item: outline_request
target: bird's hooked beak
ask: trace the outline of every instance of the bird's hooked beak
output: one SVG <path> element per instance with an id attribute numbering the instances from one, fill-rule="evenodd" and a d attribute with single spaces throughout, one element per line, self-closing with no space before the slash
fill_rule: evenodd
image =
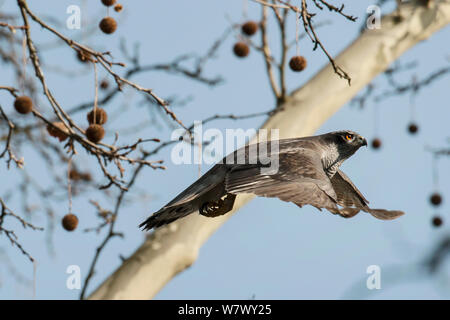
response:
<path id="1" fill-rule="evenodd" d="M 368 144 L 366 139 L 364 137 L 360 136 L 358 137 L 360 144 L 361 142 L 361 146 L 366 146 L 366 148 Z"/>

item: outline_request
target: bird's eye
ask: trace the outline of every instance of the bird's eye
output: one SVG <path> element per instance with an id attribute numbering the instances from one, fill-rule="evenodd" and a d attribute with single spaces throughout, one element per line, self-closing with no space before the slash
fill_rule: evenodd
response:
<path id="1" fill-rule="evenodd" d="M 352 134 L 346 134 L 345 139 L 348 141 L 352 141 L 354 137 L 354 135 Z"/>

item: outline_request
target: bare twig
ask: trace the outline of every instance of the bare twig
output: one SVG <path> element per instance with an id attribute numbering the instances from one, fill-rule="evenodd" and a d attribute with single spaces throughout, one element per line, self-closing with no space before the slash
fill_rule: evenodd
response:
<path id="1" fill-rule="evenodd" d="M 24 26 L 17 26 L 11 25 L 7 23 L 3 22 L 0 22 L 0 27 L 7 27 L 11 32 L 15 33 L 17 29 L 25 29 L 28 27 Z"/>
<path id="2" fill-rule="evenodd" d="M 389 97 L 403 94 L 408 92 L 412 92 L 413 94 L 417 94 L 419 90 L 429 85 L 435 81 L 450 73 L 450 67 L 444 67 L 431 73 L 421 80 L 417 80 L 414 76 L 409 83 L 401 85 L 394 81 L 394 79 L 388 73 L 388 78 L 390 85 L 394 89 L 385 92 L 375 97 L 375 101 L 380 101 L 384 99 Z"/>
<path id="3" fill-rule="evenodd" d="M 100 64 L 104 67 L 106 71 L 112 75 L 115 79 L 119 87 L 121 87 L 123 83 L 127 84 L 135 89 L 146 93 L 153 97 L 161 106 L 166 105 L 165 101 L 154 93 L 151 89 L 145 88 L 125 78 L 121 77 L 111 69 L 112 65 L 118 65 L 123 66 L 123 63 L 117 63 L 109 61 L 106 57 L 105 53 L 98 52 L 73 40 L 68 38 L 44 22 L 33 13 L 29 8 L 25 0 L 17 0 L 22 12 L 22 16 L 28 14 L 35 22 L 39 24 L 45 29 L 49 31 L 54 34 L 62 40 L 67 43 L 67 45 L 76 50 L 80 50 L 88 53 L 97 59 Z M 25 23 L 26 25 L 28 30 L 28 23 Z M 23 20 L 26 20 L 25 16 Z"/>
<path id="4" fill-rule="evenodd" d="M 10 165 L 10 161 L 14 161 L 18 168 L 22 168 L 24 164 L 24 162 L 23 158 L 19 159 L 16 157 L 12 151 L 11 146 L 11 142 L 12 134 L 15 128 L 15 126 L 11 120 L 9 120 L 2 107 L 0 105 L 0 113 L 3 118 L 7 123 L 9 128 L 8 133 L 6 138 L 5 147 L 2 153 L 0 153 L 0 158 L 5 157 L 3 156 L 7 153 L 9 157 L 7 161 L 7 166 L 9 169 Z"/>
<path id="5" fill-rule="evenodd" d="M 322 10 L 324 8 L 319 4 L 321 4 L 328 8 L 330 10 L 328 11 L 333 11 L 341 15 L 347 19 L 353 22 L 355 22 L 357 19 L 358 18 L 351 15 L 346 14 L 343 12 L 344 8 L 344 4 L 341 4 L 341 6 L 339 8 L 335 6 L 330 4 L 327 2 L 323 0 L 313 0 L 316 7 Z"/>
<path id="6" fill-rule="evenodd" d="M 277 84 L 275 78 L 272 68 L 272 59 L 270 51 L 270 46 L 269 46 L 266 26 L 267 22 L 267 10 L 266 6 L 262 6 L 262 17 L 260 25 L 261 31 L 261 35 L 262 49 L 270 86 L 271 86 L 273 93 L 277 100 L 280 98 L 281 94 Z"/>
<path id="7" fill-rule="evenodd" d="M 28 253 L 18 241 L 18 237 L 12 230 L 6 229 L 3 226 L 4 220 L 7 216 L 11 216 L 17 220 L 22 224 L 23 228 L 30 228 L 33 230 L 43 230 L 43 228 L 37 227 L 32 224 L 27 222 L 7 207 L 3 199 L 0 197 L 1 214 L 0 212 L 0 234 L 3 232 L 10 241 L 12 245 L 17 247 L 31 262 L 34 262 L 34 258 Z"/>
<path id="8" fill-rule="evenodd" d="M 288 2 L 281 0 L 276 0 L 280 5 L 259 0 L 253 0 L 259 3 L 266 7 L 270 7 L 276 9 L 282 8 L 283 9 L 290 9 L 300 16 L 302 20 L 304 29 L 306 33 L 314 44 L 313 50 L 317 50 L 318 46 L 327 57 L 329 61 L 332 66 L 335 73 L 340 77 L 348 81 L 349 86 L 351 83 L 351 79 L 349 75 L 337 64 L 333 58 L 329 53 L 317 35 L 315 28 L 312 22 L 312 18 L 316 15 L 311 13 L 307 9 L 307 4 L 306 0 L 301 0 L 301 8 L 293 5 Z M 324 1 L 320 1 L 322 4 L 327 6 L 330 10 L 338 13 L 339 14 L 352 21 L 356 21 L 356 18 L 342 13 L 343 7 L 334 9 L 335 7 L 330 5 Z"/>

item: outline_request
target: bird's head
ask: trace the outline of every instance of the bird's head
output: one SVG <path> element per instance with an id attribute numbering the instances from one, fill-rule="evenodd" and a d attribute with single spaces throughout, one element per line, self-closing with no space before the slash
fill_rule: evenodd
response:
<path id="1" fill-rule="evenodd" d="M 349 130 L 340 131 L 332 132 L 326 135 L 328 140 L 329 139 L 332 141 L 328 141 L 335 144 L 339 153 L 339 154 L 342 159 L 346 159 L 353 155 L 361 146 L 367 146 L 367 140 L 363 137 L 357 133 Z"/>

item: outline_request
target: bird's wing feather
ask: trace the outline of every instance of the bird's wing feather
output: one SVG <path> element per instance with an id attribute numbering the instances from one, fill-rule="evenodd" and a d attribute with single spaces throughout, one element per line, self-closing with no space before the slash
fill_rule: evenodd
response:
<path id="1" fill-rule="evenodd" d="M 373 209 L 371 208 L 367 207 L 363 209 L 362 210 L 369 213 L 374 217 L 381 220 L 392 220 L 404 215 L 404 211 L 394 210 L 377 209 Z"/>
<path id="2" fill-rule="evenodd" d="M 236 194 L 241 193 L 251 193 L 259 196 L 270 197 L 276 197 L 284 201 L 292 202 L 300 206 L 307 204 L 320 208 L 325 208 L 333 210 L 337 209 L 336 202 L 336 195 L 330 182 L 323 169 L 320 157 L 314 150 L 308 149 L 301 149 L 289 152 L 281 152 L 278 159 L 279 163 L 278 171 L 265 173 L 262 169 L 262 165 L 238 165 L 234 167 L 226 174 L 225 181 L 225 188 L 227 192 Z"/>
<path id="3" fill-rule="evenodd" d="M 222 184 L 227 170 L 226 166 L 221 164 L 217 164 L 195 182 L 182 192 L 164 207 L 170 207 L 179 205 L 190 201 L 210 191 L 215 188 L 220 184 Z"/>
<path id="4" fill-rule="evenodd" d="M 369 203 L 349 178 L 339 169 L 334 176 L 330 179 L 337 196 L 337 202 L 340 206 L 344 207 L 341 212 L 347 211 L 351 214 L 355 215 L 361 210 L 369 213 L 376 218 L 383 220 L 392 220 L 404 214 L 404 212 L 396 210 L 374 209 L 370 208 L 367 204 Z"/>
<path id="5" fill-rule="evenodd" d="M 353 206 L 361 208 L 365 206 L 369 203 L 366 199 L 347 176 L 339 169 L 331 179 L 330 179 L 337 196 L 337 203 L 344 207 L 351 207 Z"/>
<path id="6" fill-rule="evenodd" d="M 170 207 L 180 205 L 186 203 L 195 199 L 202 195 L 207 193 L 221 185 L 223 185 L 223 181 L 227 172 L 233 167 L 240 167 L 240 164 L 232 164 L 235 163 L 239 163 L 238 155 L 243 155 L 246 165 L 243 166 L 253 166 L 248 164 L 259 161 L 256 159 L 252 159 L 256 156 L 259 156 L 259 153 L 252 153 L 249 149 L 251 145 L 247 145 L 230 154 L 222 160 L 222 164 L 217 164 L 195 182 L 176 197 L 172 201 L 165 205 L 165 207 Z M 286 139 L 278 141 L 280 149 L 285 149 L 290 150 L 291 146 L 294 145 L 298 146 L 303 144 L 303 148 L 307 149 L 315 146 L 312 142 L 304 141 L 304 138 L 295 138 L 291 139 Z M 260 146 L 264 145 L 268 156 L 272 156 L 272 145 L 270 141 L 265 141 L 258 144 L 253 144 L 252 146 L 257 146 L 256 150 L 260 150 Z M 226 162 L 231 160 L 232 162 L 229 166 Z"/>
<path id="7" fill-rule="evenodd" d="M 238 159 L 238 155 L 243 155 L 245 159 L 245 163 L 251 163 L 256 160 L 251 157 L 255 156 L 250 152 L 249 146 L 245 146 L 229 155 L 222 161 L 226 164 L 217 164 L 190 186 L 162 208 L 147 218 L 140 226 L 147 230 L 152 228 L 161 226 L 186 216 L 193 212 L 197 211 L 204 204 L 208 202 L 217 200 L 226 194 L 224 181 L 226 174 L 232 167 L 241 165 L 227 164 L 227 160 Z M 304 139 L 288 139 L 288 140 L 279 141 L 283 148 L 288 149 L 293 145 Z M 272 144 L 268 142 L 262 142 L 262 144 L 266 144 L 265 149 L 270 155 L 272 152 Z M 302 143 L 308 145 L 308 141 Z"/>

